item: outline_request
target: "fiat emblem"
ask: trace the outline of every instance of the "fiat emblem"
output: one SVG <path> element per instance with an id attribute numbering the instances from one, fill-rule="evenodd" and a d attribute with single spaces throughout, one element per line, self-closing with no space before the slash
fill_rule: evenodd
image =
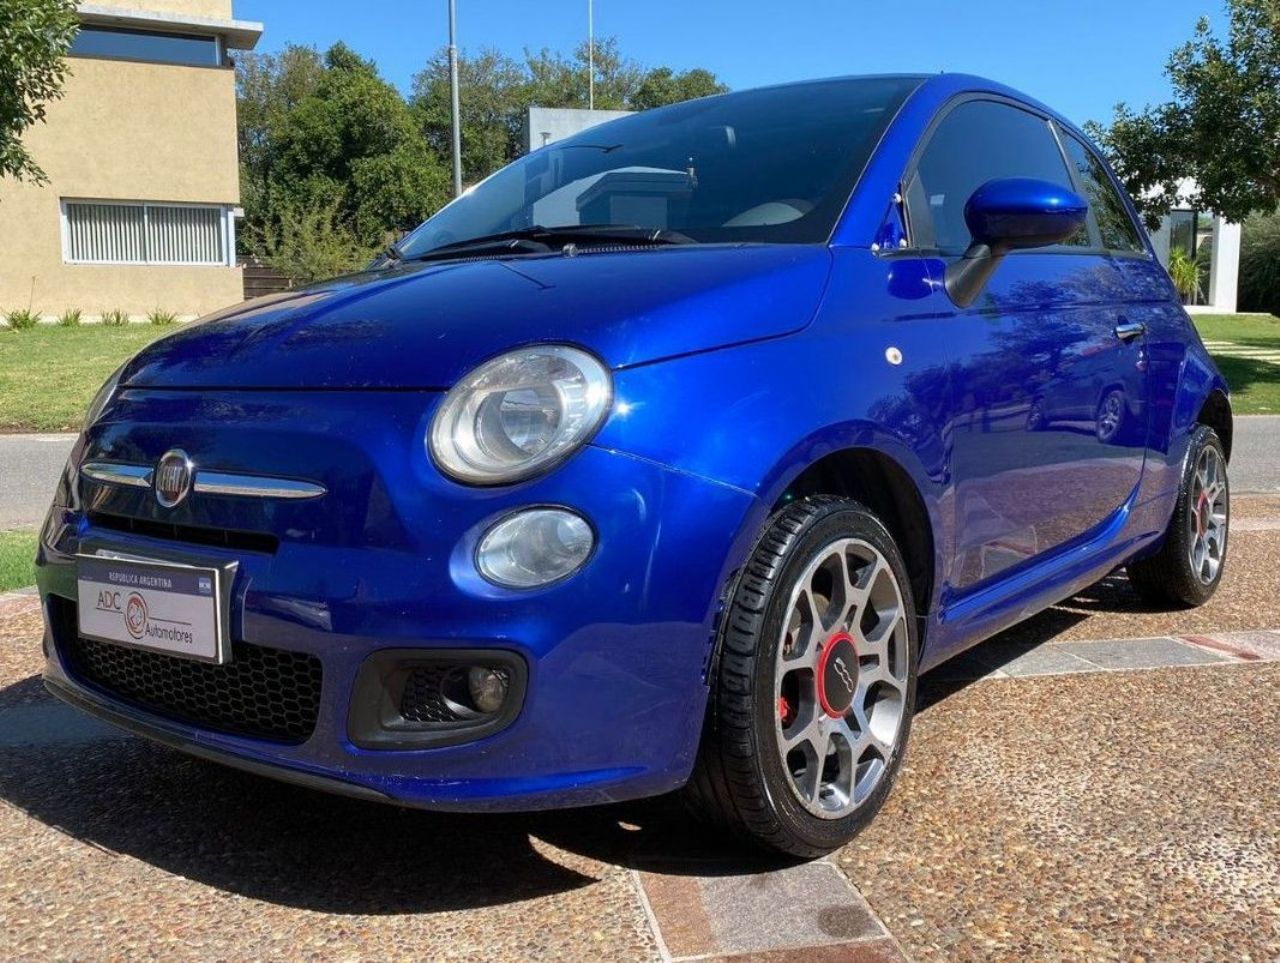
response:
<path id="1" fill-rule="evenodd" d="M 191 489 L 194 466 L 185 452 L 175 449 L 164 454 L 158 461 L 154 475 L 154 491 L 156 499 L 160 505 L 166 508 L 173 508 L 183 501 Z"/>

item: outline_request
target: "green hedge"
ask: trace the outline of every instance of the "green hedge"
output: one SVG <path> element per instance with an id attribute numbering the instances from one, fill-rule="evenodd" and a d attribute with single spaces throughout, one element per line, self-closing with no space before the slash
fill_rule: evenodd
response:
<path id="1" fill-rule="evenodd" d="M 1280 213 L 1267 216 L 1256 215 L 1248 219 L 1243 227 L 1242 248 L 1239 281 L 1239 307 L 1241 311 L 1280 314 Z"/>

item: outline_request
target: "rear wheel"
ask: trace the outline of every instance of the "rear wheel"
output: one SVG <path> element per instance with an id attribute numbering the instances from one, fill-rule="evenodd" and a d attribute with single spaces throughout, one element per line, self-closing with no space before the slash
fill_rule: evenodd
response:
<path id="1" fill-rule="evenodd" d="M 739 580 L 725 619 L 713 676 L 709 714 L 690 794 L 699 809 L 764 846 L 794 856 L 813 858 L 843 845 L 874 816 L 891 789 L 907 741 L 915 697 L 917 634 L 914 610 L 902 556 L 880 520 L 856 501 L 818 495 L 789 506 L 775 516 Z"/>
<path id="2" fill-rule="evenodd" d="M 1179 495 L 1160 551 L 1155 555 L 1129 565 L 1127 569 L 1131 583 L 1145 601 L 1158 606 L 1195 607 L 1207 601 L 1217 589 L 1225 564 L 1229 530 L 1230 496 L 1225 452 L 1216 433 L 1206 426 L 1199 426 L 1192 436 Z"/>

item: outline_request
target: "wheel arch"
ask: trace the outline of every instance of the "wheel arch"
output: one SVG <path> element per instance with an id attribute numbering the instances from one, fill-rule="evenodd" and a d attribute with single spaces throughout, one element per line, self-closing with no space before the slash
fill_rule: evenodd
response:
<path id="1" fill-rule="evenodd" d="M 1228 463 L 1231 459 L 1233 434 L 1233 413 L 1228 394 L 1223 387 L 1215 386 L 1210 392 L 1201 406 L 1196 419 L 1197 424 L 1205 425 L 1213 429 L 1221 441 Z"/>
<path id="2" fill-rule="evenodd" d="M 788 502 L 811 495 L 826 494 L 852 498 L 864 504 L 879 517 L 903 553 L 922 630 L 933 607 L 934 592 L 939 580 L 939 563 L 937 513 L 911 470 L 883 448 L 869 444 L 861 444 L 826 452 L 792 471 L 784 483 L 775 487 L 768 499 L 770 516 Z"/>

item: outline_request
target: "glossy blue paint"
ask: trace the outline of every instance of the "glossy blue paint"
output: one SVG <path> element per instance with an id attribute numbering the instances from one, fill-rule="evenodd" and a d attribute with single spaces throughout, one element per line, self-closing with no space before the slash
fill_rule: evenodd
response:
<path id="1" fill-rule="evenodd" d="M 1006 178 L 985 183 L 971 196 L 965 207 L 965 219 L 975 241 L 1002 252 L 1048 246 L 1066 241 L 1086 225 L 1088 203 L 1073 191 L 1057 184 L 1032 178 Z"/>
<path id="2" fill-rule="evenodd" d="M 1009 252 L 972 305 L 958 309 L 942 284 L 950 258 L 915 246 L 899 195 L 921 140 L 950 105 L 977 97 L 1014 102 L 1074 132 L 1064 120 L 1012 90 L 977 78 L 948 75 L 922 80 L 883 135 L 827 244 L 721 244 L 403 265 L 236 307 L 155 343 L 126 367 L 121 389 L 76 445 L 41 537 L 39 588 L 52 617 L 75 598 L 73 555 L 95 548 L 216 563 L 236 559 L 232 633 L 243 641 L 316 654 L 325 666 L 323 705 L 316 735 L 297 747 L 206 731 L 111 700 L 70 673 L 54 637 L 46 677 L 164 737 L 219 755 L 364 788 L 414 806 L 497 810 L 585 804 L 664 792 L 690 775 L 705 712 L 707 672 L 722 595 L 773 510 L 821 459 L 856 449 L 896 467 L 929 536 L 929 551 L 916 559 L 925 669 L 1075 591 L 1158 543 L 1171 512 L 1187 438 L 1210 394 L 1227 391 L 1150 249 L 1123 257 L 1085 245 Z M 423 443 L 442 392 L 478 363 L 513 346 L 551 341 L 580 344 L 614 371 L 614 408 L 594 440 L 549 474 L 507 487 L 467 488 L 439 474 Z M 361 662 L 378 648 L 498 648 L 519 653 L 530 666 L 526 705 L 510 728 L 478 741 L 441 748 L 387 751 L 357 748 L 345 730 L 352 685 Z M 582 512 L 598 533 L 598 552 L 576 576 L 533 593 L 497 589 L 475 576 L 471 553 L 489 524 L 516 508 L 560 504 Z M 150 464 L 175 445 L 212 469 L 315 480 L 328 494 L 302 503 L 200 496 L 166 511 L 144 490 L 107 487 L 77 475 L 84 460 Z M 1083 201 L 1064 185 L 1005 184 L 974 205 L 994 240 L 998 217 L 1040 210 L 1065 238 Z M 123 530 L 111 518 L 270 536 L 275 551 L 220 548 Z M 1119 397 L 1122 418 L 1104 431 L 1099 411 Z M 1141 321 L 1146 336 L 1124 343 L 1115 326 Z"/>

